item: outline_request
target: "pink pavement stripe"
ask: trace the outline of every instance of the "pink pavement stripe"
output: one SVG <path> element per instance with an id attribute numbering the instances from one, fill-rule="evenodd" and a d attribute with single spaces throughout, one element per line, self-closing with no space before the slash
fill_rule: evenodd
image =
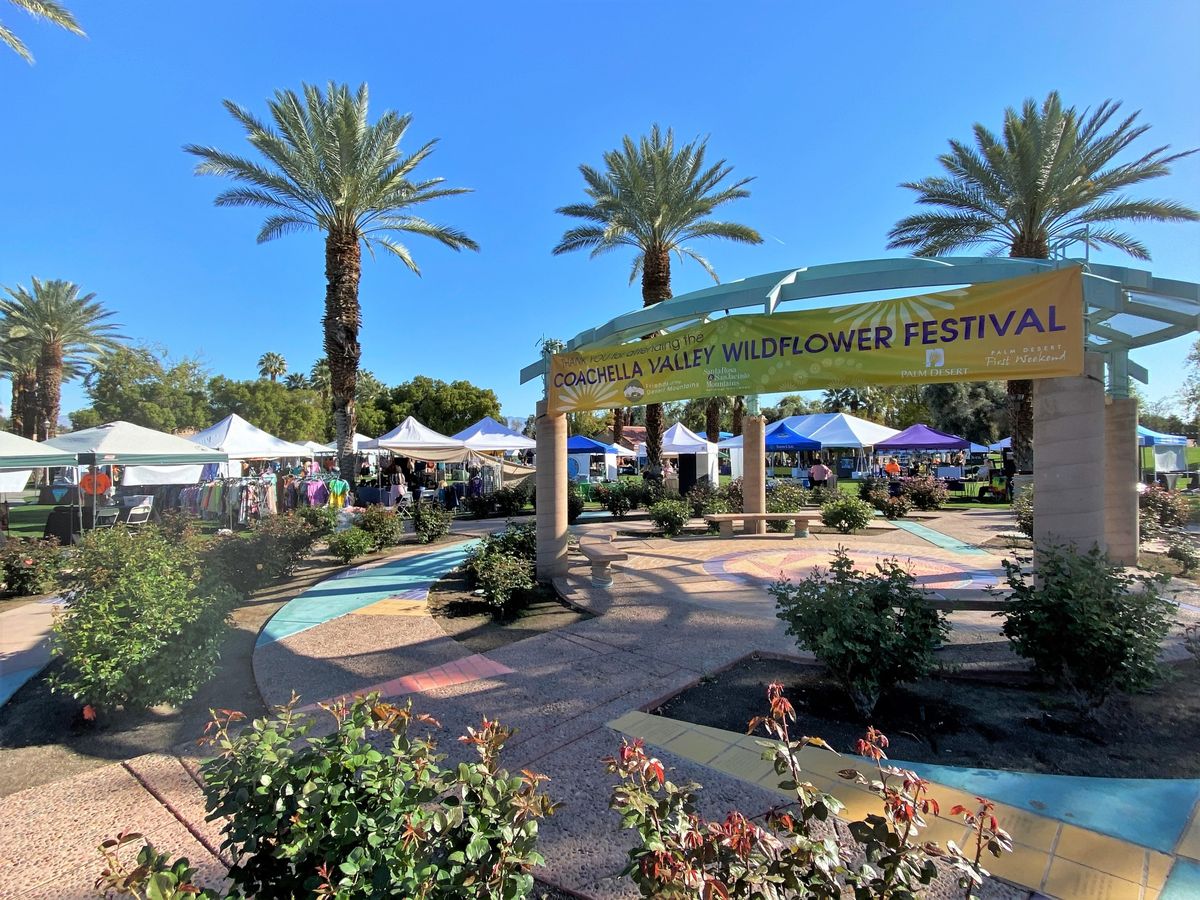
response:
<path id="1" fill-rule="evenodd" d="M 402 676 L 369 686 L 357 691 L 319 702 L 328 704 L 341 700 L 349 702 L 355 698 L 376 692 L 385 698 L 393 698 L 418 692 L 453 686 L 500 675 L 511 674 L 514 670 L 481 654 L 474 654 L 469 656 L 413 674 Z M 311 711 L 318 708 L 318 702 L 301 707 L 301 711 Z"/>

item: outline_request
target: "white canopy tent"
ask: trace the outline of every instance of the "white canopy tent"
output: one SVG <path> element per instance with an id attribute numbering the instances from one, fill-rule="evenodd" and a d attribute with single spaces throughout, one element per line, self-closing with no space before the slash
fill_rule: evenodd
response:
<path id="1" fill-rule="evenodd" d="M 76 466 L 77 462 L 75 455 L 20 436 L 6 432 L 0 432 L 0 493 L 14 493 L 25 489 L 34 468 Z"/>
<path id="2" fill-rule="evenodd" d="M 378 441 L 360 433 L 355 433 L 352 439 L 353 452 L 358 453 L 373 451 L 378 449 Z M 319 445 L 321 450 L 313 450 L 313 455 L 320 456 L 333 456 L 337 454 L 337 445 L 336 440 L 327 444 Z"/>
<path id="3" fill-rule="evenodd" d="M 718 445 L 696 434 L 681 423 L 677 423 L 664 432 L 662 440 L 662 451 L 664 455 L 696 455 L 696 477 L 708 476 L 713 485 L 719 484 Z M 645 444 L 638 444 L 638 457 L 646 457 Z"/>
<path id="4" fill-rule="evenodd" d="M 375 448 L 391 451 L 396 454 L 428 462 L 465 462 L 474 461 L 485 463 L 490 461 L 467 446 L 463 441 L 443 435 L 425 426 L 410 415 L 396 428 L 372 442 Z"/>
<path id="5" fill-rule="evenodd" d="M 479 452 L 504 452 L 533 449 L 537 446 L 535 441 L 509 428 L 489 416 L 484 418 L 454 435 L 452 439 L 460 441 L 468 447 Z"/>
<path id="6" fill-rule="evenodd" d="M 198 445 L 187 439 L 122 421 L 117 421 L 92 428 L 66 434 L 44 442 L 46 446 L 76 455 L 81 466 L 121 465 L 125 466 L 199 464 L 228 462 L 228 454 Z"/>
<path id="7" fill-rule="evenodd" d="M 898 430 L 874 423 L 846 413 L 822 413 L 787 417 L 768 424 L 764 435 L 769 435 L 780 427 L 787 426 L 801 436 L 820 442 L 822 449 L 854 449 L 862 451 L 899 434 Z M 730 451 L 732 476 L 737 477 L 742 474 L 741 452 L 743 447 L 741 435 L 719 442 L 719 447 Z"/>

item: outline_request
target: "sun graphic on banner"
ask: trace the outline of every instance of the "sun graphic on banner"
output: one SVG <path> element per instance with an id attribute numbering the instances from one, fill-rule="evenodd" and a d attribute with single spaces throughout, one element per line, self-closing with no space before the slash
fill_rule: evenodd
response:
<path id="1" fill-rule="evenodd" d="M 598 409 L 625 405 L 626 401 L 622 394 L 618 385 L 610 383 L 602 384 L 592 384 L 580 383 L 572 386 L 560 388 L 558 392 L 558 400 L 556 406 L 563 412 Z"/>
<path id="2" fill-rule="evenodd" d="M 890 326 L 894 332 L 899 331 L 905 323 L 936 319 L 940 313 L 954 310 L 953 298 L 970 296 L 964 289 L 877 302 L 872 304 L 857 304 L 833 311 L 835 315 L 835 322 L 861 328 L 867 327 Z"/>

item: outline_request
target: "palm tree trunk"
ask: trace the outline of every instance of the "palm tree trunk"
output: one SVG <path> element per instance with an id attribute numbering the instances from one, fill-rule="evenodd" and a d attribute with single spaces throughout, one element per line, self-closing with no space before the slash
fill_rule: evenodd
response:
<path id="1" fill-rule="evenodd" d="M 731 418 L 731 430 L 734 436 L 742 435 L 742 422 L 745 411 L 745 400 L 744 396 L 739 395 L 734 397 L 734 403 Z"/>
<path id="2" fill-rule="evenodd" d="M 623 436 L 624 412 L 623 408 L 614 408 L 612 411 L 613 416 L 612 437 L 612 443 L 615 445 L 619 444 Z"/>
<path id="3" fill-rule="evenodd" d="M 35 431 L 41 428 L 43 440 L 52 438 L 56 436 L 61 407 L 61 390 L 63 359 L 63 348 L 56 343 L 50 342 L 43 345 L 37 367 L 37 420 L 34 424 Z"/>
<path id="4" fill-rule="evenodd" d="M 353 484 L 355 475 L 353 439 L 356 429 L 355 395 L 361 350 L 358 338 L 361 322 L 358 292 L 361 270 L 361 249 L 356 235 L 331 230 L 326 239 L 326 269 L 327 287 L 324 319 L 324 348 L 330 371 L 331 408 L 340 470 L 343 478 Z"/>
<path id="5" fill-rule="evenodd" d="M 1033 438 L 1033 384 L 1030 379 L 1007 381 L 1007 388 L 1010 424 L 1012 429 L 1011 444 L 1013 459 L 1018 472 L 1032 472 L 1034 463 Z M 1049 259 L 1048 244 L 1044 238 L 1022 236 L 1015 240 L 1010 249 L 1010 257 L 1040 259 Z"/>
<path id="6" fill-rule="evenodd" d="M 708 441 L 716 443 L 720 438 L 720 398 L 709 398 L 706 405 L 705 410 L 706 437 Z"/>
<path id="7" fill-rule="evenodd" d="M 670 256 L 668 250 L 661 248 L 649 248 L 644 253 L 642 280 L 642 289 L 644 306 L 652 305 L 672 297 L 671 288 Z M 663 417 L 661 404 L 647 404 L 646 409 L 646 442 L 647 462 L 650 467 L 662 467 L 662 449 Z"/>

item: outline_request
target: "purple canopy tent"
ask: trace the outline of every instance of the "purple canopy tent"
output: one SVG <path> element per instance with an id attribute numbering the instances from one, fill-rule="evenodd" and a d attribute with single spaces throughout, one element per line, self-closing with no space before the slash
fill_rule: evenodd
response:
<path id="1" fill-rule="evenodd" d="M 911 426 L 898 434 L 875 445 L 875 451 L 908 450 L 934 450 L 969 449 L 970 443 L 966 439 L 939 431 L 919 423 Z"/>

